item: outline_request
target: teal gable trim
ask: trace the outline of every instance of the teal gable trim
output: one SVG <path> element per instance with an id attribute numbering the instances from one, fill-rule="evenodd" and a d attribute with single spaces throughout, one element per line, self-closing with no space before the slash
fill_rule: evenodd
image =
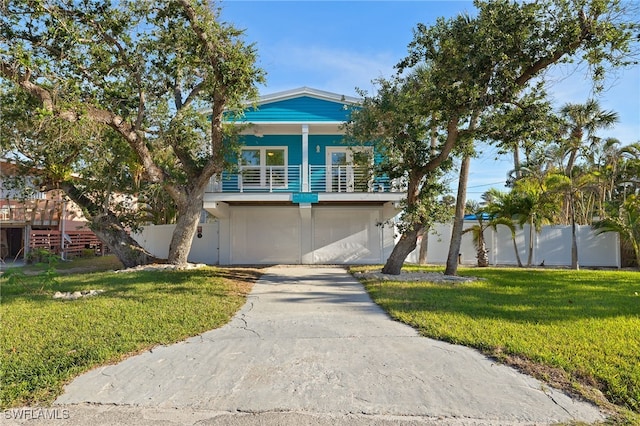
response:
<path id="1" fill-rule="evenodd" d="M 257 123 L 262 122 L 340 122 L 346 121 L 349 117 L 352 106 L 346 103 L 335 102 L 315 98 L 308 96 L 303 96 L 295 98 L 264 104 L 247 110 L 241 120 L 242 121 Z"/>

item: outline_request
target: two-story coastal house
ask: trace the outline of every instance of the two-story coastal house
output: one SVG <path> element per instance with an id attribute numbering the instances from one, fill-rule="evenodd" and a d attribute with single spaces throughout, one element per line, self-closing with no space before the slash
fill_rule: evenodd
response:
<path id="1" fill-rule="evenodd" d="M 394 246 L 394 227 L 386 224 L 398 214 L 399 203 L 406 195 L 383 176 L 373 176 L 370 166 L 376 156 L 372 146 L 349 146 L 344 143 L 342 126 L 353 107 L 357 107 L 359 99 L 304 87 L 261 97 L 256 106 L 247 109 L 240 123 L 249 125 L 242 131 L 237 170 L 225 173 L 212 183 L 204 199 L 204 209 L 218 220 L 218 264 L 257 264 L 274 263 L 305 264 L 384 263 Z"/>

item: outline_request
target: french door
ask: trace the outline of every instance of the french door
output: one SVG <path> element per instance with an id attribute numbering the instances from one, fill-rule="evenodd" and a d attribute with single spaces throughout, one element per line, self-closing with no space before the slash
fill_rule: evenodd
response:
<path id="1" fill-rule="evenodd" d="M 327 147 L 326 152 L 327 175 L 326 186 L 326 192 L 368 192 L 371 179 L 371 165 L 373 161 L 372 149 L 368 147 L 355 148 L 339 147 Z"/>

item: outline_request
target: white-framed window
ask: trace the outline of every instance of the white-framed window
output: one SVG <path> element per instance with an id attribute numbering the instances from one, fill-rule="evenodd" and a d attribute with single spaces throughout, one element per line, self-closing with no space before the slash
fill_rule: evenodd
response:
<path id="1" fill-rule="evenodd" d="M 373 147 L 327 147 L 326 152 L 327 176 L 327 192 L 368 192 L 371 182 L 371 166 L 373 163 Z"/>
<path id="2" fill-rule="evenodd" d="M 240 159 L 241 183 L 242 187 L 251 188 L 286 188 L 287 184 L 287 147 L 246 147 L 241 149 Z"/>

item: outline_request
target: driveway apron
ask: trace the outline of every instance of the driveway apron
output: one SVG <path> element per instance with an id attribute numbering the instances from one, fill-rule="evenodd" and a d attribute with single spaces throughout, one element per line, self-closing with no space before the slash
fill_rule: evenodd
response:
<path id="1" fill-rule="evenodd" d="M 297 413 L 364 416 L 440 420 L 460 424 L 546 424 L 569 420 L 595 421 L 605 419 L 593 405 L 574 400 L 534 379 L 496 362 L 471 349 L 421 337 L 413 328 L 394 321 L 371 300 L 361 284 L 341 267 L 270 267 L 255 285 L 244 306 L 227 325 L 177 344 L 159 347 L 116 364 L 94 369 L 71 382 L 55 404 L 96 404 L 146 408 L 203 410 L 228 413 Z"/>

